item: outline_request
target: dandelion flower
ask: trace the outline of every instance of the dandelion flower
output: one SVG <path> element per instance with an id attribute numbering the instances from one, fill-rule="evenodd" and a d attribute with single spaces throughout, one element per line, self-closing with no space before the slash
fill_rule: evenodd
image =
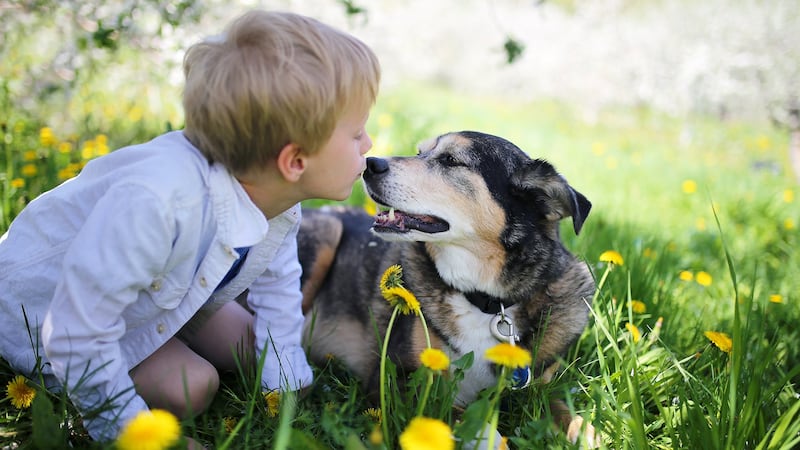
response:
<path id="1" fill-rule="evenodd" d="M 631 309 L 634 313 L 641 314 L 646 312 L 646 305 L 644 302 L 637 300 L 631 300 L 630 305 Z"/>
<path id="2" fill-rule="evenodd" d="M 29 408 L 37 392 L 32 387 L 28 385 L 25 377 L 21 375 L 18 375 L 7 384 L 7 398 L 10 399 L 13 406 L 19 409 Z"/>
<path id="3" fill-rule="evenodd" d="M 442 350 L 431 348 L 426 348 L 420 355 L 420 360 L 423 365 L 428 368 L 435 371 L 440 371 L 447 370 L 450 364 L 449 358 Z"/>
<path id="4" fill-rule="evenodd" d="M 72 143 L 68 142 L 64 141 L 66 142 L 61 142 L 58 146 L 58 152 L 62 154 L 68 154 L 72 152 L 73 147 Z"/>
<path id="5" fill-rule="evenodd" d="M 639 330 L 636 326 L 629 322 L 625 324 L 625 328 L 630 332 L 634 343 L 638 342 L 641 338 L 641 334 Z"/>
<path id="6" fill-rule="evenodd" d="M 682 191 L 687 194 L 691 194 L 695 193 L 697 189 L 697 185 L 695 181 L 690 179 L 683 181 L 682 186 Z"/>
<path id="7" fill-rule="evenodd" d="M 227 433 L 231 433 L 234 429 L 236 426 L 238 421 L 236 418 L 228 416 L 223 418 L 223 422 L 225 430 Z"/>
<path id="8" fill-rule="evenodd" d="M 44 127 L 40 129 L 40 142 L 42 146 L 47 147 L 51 146 L 51 145 L 55 144 L 56 140 L 55 136 L 52 129 L 48 127 Z"/>
<path id="9" fill-rule="evenodd" d="M 157 409 L 142 411 L 130 421 L 126 425 L 118 437 L 116 443 L 119 450 L 162 450 L 172 447 L 179 439 L 181 430 L 177 418 L 168 411 Z"/>
<path id="10" fill-rule="evenodd" d="M 367 417 L 371 419 L 378 424 L 381 423 L 382 418 L 382 414 L 380 409 L 374 408 L 369 408 L 365 410 L 364 410 L 362 414 Z"/>
<path id="11" fill-rule="evenodd" d="M 379 286 L 382 293 L 392 287 L 402 287 L 402 267 L 399 265 L 392 265 L 385 270 L 381 277 Z"/>
<path id="12" fill-rule="evenodd" d="M 688 282 L 693 281 L 694 277 L 694 274 L 690 271 L 684 270 L 679 273 L 679 279 L 682 281 Z"/>
<path id="13" fill-rule="evenodd" d="M 20 189 L 24 187 L 25 185 L 25 180 L 22 178 L 15 178 L 10 181 L 11 188 Z"/>
<path id="14" fill-rule="evenodd" d="M 450 427 L 441 420 L 423 417 L 414 417 L 399 437 L 399 443 L 402 450 L 451 450 L 455 448 L 455 442 Z"/>
<path id="15" fill-rule="evenodd" d="M 654 259 L 656 256 L 656 252 L 651 249 L 651 248 L 648 247 L 644 249 L 642 253 L 643 257 L 650 259 Z"/>
<path id="16" fill-rule="evenodd" d="M 383 442 L 383 434 L 380 427 L 377 423 L 373 428 L 368 437 L 370 443 L 374 446 L 380 446 Z"/>
<path id="17" fill-rule="evenodd" d="M 786 218 L 788 219 L 785 219 L 783 225 L 785 230 L 794 230 L 796 227 L 794 220 L 790 218 Z"/>
<path id="18" fill-rule="evenodd" d="M 521 347 L 510 344 L 511 343 L 502 342 L 486 350 L 484 355 L 486 359 L 496 364 L 510 368 L 520 368 L 530 366 L 532 359 L 531 352 Z"/>
<path id="19" fill-rule="evenodd" d="M 263 394 L 267 407 L 267 413 L 269 417 L 273 417 L 277 416 L 279 412 L 280 402 L 280 393 L 276 389 L 271 391 L 265 392 Z"/>
<path id="20" fill-rule="evenodd" d="M 623 266 L 624 262 L 622 255 L 618 252 L 614 250 L 607 250 L 600 255 L 599 260 L 602 262 L 607 262 L 619 266 Z"/>
<path id="21" fill-rule="evenodd" d="M 393 307 L 399 308 L 400 312 L 405 315 L 413 314 L 418 315 L 420 314 L 420 303 L 412 293 L 403 287 L 393 287 L 382 291 L 383 296 L 391 305 Z"/>
<path id="22" fill-rule="evenodd" d="M 726 353 L 730 353 L 732 349 L 732 340 L 726 333 L 722 332 L 710 331 L 706 331 L 704 334 L 710 341 L 722 351 Z"/>
<path id="23" fill-rule="evenodd" d="M 711 275 L 706 272 L 702 271 L 701 271 L 696 274 L 696 282 L 702 286 L 707 287 L 711 285 L 713 280 Z"/>
<path id="24" fill-rule="evenodd" d="M 791 189 L 787 189 L 783 191 L 783 201 L 786 203 L 792 203 L 794 200 L 794 191 Z"/>
<path id="25" fill-rule="evenodd" d="M 773 294 L 769 296 L 769 301 L 772 303 L 783 303 L 783 299 L 782 295 L 778 294 Z"/>
<path id="26" fill-rule="evenodd" d="M 26 177 L 31 177 L 36 176 L 38 172 L 38 167 L 34 164 L 30 164 L 30 163 L 22 166 L 20 170 L 22 175 Z"/>
<path id="27" fill-rule="evenodd" d="M 22 159 L 25 161 L 33 161 L 37 159 L 38 155 L 36 151 L 34 150 L 29 150 L 22 153 Z"/>

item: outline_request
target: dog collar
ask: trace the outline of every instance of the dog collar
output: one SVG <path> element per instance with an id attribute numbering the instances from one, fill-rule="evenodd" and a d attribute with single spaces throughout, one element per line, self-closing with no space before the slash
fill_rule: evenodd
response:
<path id="1" fill-rule="evenodd" d="M 486 293 L 478 291 L 474 291 L 472 292 L 464 292 L 463 294 L 467 300 L 486 314 L 499 314 L 504 307 L 503 300 L 499 298 Z"/>

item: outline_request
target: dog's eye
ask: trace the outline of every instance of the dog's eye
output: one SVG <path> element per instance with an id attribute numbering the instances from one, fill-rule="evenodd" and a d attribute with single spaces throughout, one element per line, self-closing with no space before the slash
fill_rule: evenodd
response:
<path id="1" fill-rule="evenodd" d="M 458 160 L 451 154 L 442 154 L 437 159 L 442 165 L 450 167 L 463 166 L 464 164 Z"/>

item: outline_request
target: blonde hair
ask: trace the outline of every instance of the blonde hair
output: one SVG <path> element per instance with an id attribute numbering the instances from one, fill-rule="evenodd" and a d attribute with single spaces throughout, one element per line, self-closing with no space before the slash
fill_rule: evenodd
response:
<path id="1" fill-rule="evenodd" d="M 366 112 L 376 99 L 380 78 L 380 67 L 374 52 L 358 39 L 311 18 L 291 13 L 256 11 L 246 13 L 231 23 L 223 37 L 198 43 L 190 47 L 184 58 L 184 72 L 186 80 L 183 97 L 185 117 L 185 135 L 210 161 L 221 163 L 236 175 L 256 167 L 261 168 L 270 162 L 286 144 L 295 143 L 310 155 L 319 150 L 330 138 L 340 117 L 350 108 L 363 108 Z"/>

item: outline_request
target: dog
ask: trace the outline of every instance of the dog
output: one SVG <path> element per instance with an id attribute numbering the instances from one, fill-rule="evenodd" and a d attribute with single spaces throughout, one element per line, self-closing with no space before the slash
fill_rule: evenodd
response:
<path id="1" fill-rule="evenodd" d="M 379 387 L 380 334 L 385 332 L 393 307 L 382 297 L 379 286 L 383 272 L 392 265 L 401 265 L 404 286 L 417 296 L 428 327 L 432 346 L 444 350 L 453 361 L 472 351 L 476 360 L 458 387 L 457 406 L 471 403 L 482 389 L 496 385 L 498 370 L 482 356 L 487 349 L 506 339 L 531 350 L 534 360 L 529 373 L 520 374 L 523 385 L 532 378 L 548 382 L 557 368 L 557 360 L 582 333 L 587 324 L 596 283 L 586 264 L 567 251 L 560 238 L 559 221 L 571 216 L 574 233 L 579 233 L 591 209 L 591 202 L 568 184 L 549 162 L 528 157 L 521 149 L 501 137 L 470 131 L 448 133 L 422 143 L 416 156 L 383 158 L 369 157 L 362 178 L 367 194 L 381 209 L 374 217 L 361 210 L 338 208 L 304 210 L 298 238 L 298 251 L 304 275 L 301 280 L 306 318 L 304 336 L 310 360 L 321 365 L 332 356 L 342 363 L 372 391 Z M 390 336 L 388 355 L 397 366 L 408 372 L 420 367 L 419 353 L 426 348 L 425 333 L 418 317 L 398 315 Z M 592 433 L 589 423 L 581 428 L 581 417 L 571 418 L 563 402 L 551 403 L 551 410 L 574 443 L 580 433 Z"/>

